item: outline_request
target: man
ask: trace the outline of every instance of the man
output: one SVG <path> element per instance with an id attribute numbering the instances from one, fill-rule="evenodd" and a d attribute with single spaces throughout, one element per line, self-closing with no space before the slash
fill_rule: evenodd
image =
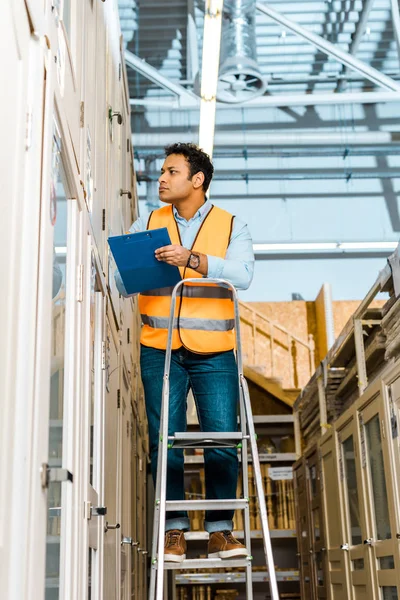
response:
<path id="1" fill-rule="evenodd" d="M 155 250 L 156 259 L 178 267 L 183 278 L 203 277 L 227 279 L 238 289 L 247 289 L 252 281 L 254 262 L 252 241 L 246 225 L 235 217 L 211 204 L 205 197 L 214 170 L 208 155 L 194 145 L 181 143 L 165 148 L 166 156 L 159 179 L 159 198 L 167 205 L 153 212 L 148 219 L 139 218 L 130 229 L 130 233 L 167 226 L 172 244 Z M 173 335 L 170 381 L 169 434 L 186 430 L 186 407 L 187 395 L 191 387 L 196 405 L 201 429 L 205 431 L 237 431 L 238 385 L 237 368 L 234 354 L 233 305 L 229 290 L 217 286 L 188 284 L 183 287 L 182 297 L 178 299 L 179 313 L 178 326 Z M 148 421 L 152 472 L 154 481 L 156 476 L 161 403 L 167 333 L 166 328 L 170 309 L 171 287 L 140 293 L 139 302 L 143 325 L 141 337 L 141 375 L 143 383 Z M 204 450 L 207 499 L 232 499 L 236 497 L 238 470 L 237 452 L 235 448 Z M 205 529 L 209 532 L 208 557 L 227 558 L 248 555 L 245 546 L 232 537 L 233 511 L 206 511 Z M 190 527 L 187 512 L 167 512 L 165 544 L 165 560 L 180 562 L 186 558 L 186 544 L 183 533 Z M 182 449 L 171 449 L 168 453 L 166 500 L 184 500 L 184 457 Z M 127 295 L 117 272 L 116 281 L 121 294 Z"/>

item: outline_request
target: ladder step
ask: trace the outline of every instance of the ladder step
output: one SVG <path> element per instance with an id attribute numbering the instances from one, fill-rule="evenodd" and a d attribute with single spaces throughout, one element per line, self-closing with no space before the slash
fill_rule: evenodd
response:
<path id="1" fill-rule="evenodd" d="M 170 501 L 166 501 L 166 511 L 175 511 L 186 510 L 190 511 L 199 510 L 222 510 L 231 509 L 235 510 L 246 509 L 249 505 L 249 501 L 246 499 L 221 499 L 217 500 L 192 500 Z"/>
<path id="2" fill-rule="evenodd" d="M 169 570 L 212 569 L 247 567 L 252 558 L 230 559 L 219 559 L 187 559 L 180 563 L 168 562 L 164 562 L 164 569 Z"/>
<path id="3" fill-rule="evenodd" d="M 248 439 L 250 436 L 243 436 L 242 432 L 178 432 L 168 437 L 169 447 L 178 448 L 199 448 L 236 447 L 244 439 Z"/>

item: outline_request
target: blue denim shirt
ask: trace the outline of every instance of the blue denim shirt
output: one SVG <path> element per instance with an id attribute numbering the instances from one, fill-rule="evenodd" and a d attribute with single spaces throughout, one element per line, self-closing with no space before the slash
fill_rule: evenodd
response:
<path id="1" fill-rule="evenodd" d="M 208 261 L 208 277 L 225 279 L 229 281 L 238 289 L 244 290 L 249 287 L 253 277 L 254 269 L 254 256 L 252 240 L 246 224 L 234 216 L 233 226 L 230 243 L 228 247 L 225 259 L 218 257 L 207 255 Z M 201 224 L 212 207 L 211 201 L 206 201 L 191 219 L 187 220 L 179 215 L 177 209 L 173 207 L 174 214 L 180 233 L 182 244 L 187 249 L 191 248 Z M 149 216 L 148 215 L 137 218 L 128 231 L 132 233 L 146 230 Z M 129 296 L 126 291 L 118 271 L 115 271 L 115 279 L 118 290 L 125 297 Z"/>

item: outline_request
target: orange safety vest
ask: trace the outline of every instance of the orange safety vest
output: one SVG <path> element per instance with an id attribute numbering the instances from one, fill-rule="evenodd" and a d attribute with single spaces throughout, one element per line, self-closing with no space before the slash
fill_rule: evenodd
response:
<path id="1" fill-rule="evenodd" d="M 176 310 L 177 323 L 173 332 L 172 345 L 173 351 L 183 346 L 192 352 L 206 354 L 221 352 L 233 349 L 235 344 L 234 337 L 234 309 L 231 290 L 212 284 L 201 285 L 194 283 L 184 285 L 178 292 Z M 139 295 L 139 305 L 143 326 L 140 340 L 143 345 L 159 349 L 166 349 L 168 333 L 168 324 L 173 286 L 147 291 Z M 191 249 L 192 251 L 224 258 L 229 245 L 233 222 L 233 215 L 213 205 L 201 225 Z M 172 244 L 182 244 L 172 205 L 168 205 L 152 212 L 148 221 L 147 230 L 167 227 Z M 179 267 L 182 278 L 204 278 L 200 273 L 187 267 Z"/>

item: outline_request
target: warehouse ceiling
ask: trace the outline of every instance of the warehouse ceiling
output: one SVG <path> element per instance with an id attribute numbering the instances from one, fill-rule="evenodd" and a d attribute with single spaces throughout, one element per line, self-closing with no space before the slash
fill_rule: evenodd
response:
<path id="1" fill-rule="evenodd" d="M 201 55 L 204 9 L 204 0 L 171 0 L 167 3 L 161 0 L 119 0 L 123 29 L 128 49 L 162 72 L 166 76 L 190 89 L 194 88 L 196 74 L 191 71 L 191 57 L 197 53 L 201 62 Z M 379 70 L 395 78 L 399 77 L 399 63 L 392 23 L 390 0 L 376 0 L 372 2 L 357 0 L 308 1 L 294 0 L 287 2 L 272 0 L 268 4 L 286 16 L 335 44 L 339 44 L 342 50 L 352 51 L 352 44 L 359 34 L 358 24 L 368 15 L 366 30 L 357 44 L 355 56 Z M 365 82 L 356 74 L 346 71 L 339 62 L 325 55 L 305 41 L 288 32 L 258 10 L 256 16 L 256 39 L 258 62 L 262 74 L 268 84 L 268 93 L 318 92 L 335 91 L 342 80 L 352 81 L 352 89 L 360 88 Z M 144 98 L 152 89 L 156 97 L 162 96 L 158 87 L 131 72 L 129 76 L 131 98 Z M 196 25 L 196 38 L 191 37 L 189 24 L 192 17 Z"/>
<path id="2" fill-rule="evenodd" d="M 312 241 L 397 240 L 400 229 L 398 198 L 400 187 L 400 102 L 309 105 L 298 98 L 312 95 L 387 92 L 257 10 L 255 25 L 257 67 L 265 83 L 264 96 L 240 104 L 218 103 L 214 157 L 216 175 L 211 192 L 213 201 L 248 221 L 255 242 Z M 119 0 L 121 23 L 127 50 L 192 96 L 199 94 L 205 0 Z M 396 82 L 400 82 L 399 55 L 391 11 L 397 0 L 293 1 L 269 0 L 268 6 L 388 76 Z M 132 114 L 133 141 L 142 210 L 153 209 L 158 203 L 156 183 L 165 143 L 177 141 L 198 141 L 199 109 L 182 97 L 139 72 L 127 62 Z M 279 106 L 263 106 L 263 102 L 279 96 Z"/>

